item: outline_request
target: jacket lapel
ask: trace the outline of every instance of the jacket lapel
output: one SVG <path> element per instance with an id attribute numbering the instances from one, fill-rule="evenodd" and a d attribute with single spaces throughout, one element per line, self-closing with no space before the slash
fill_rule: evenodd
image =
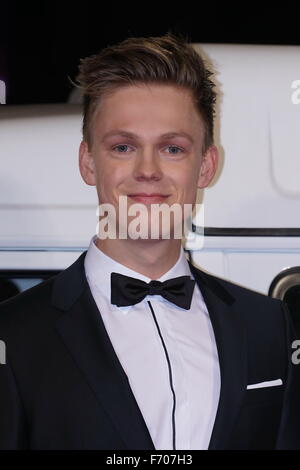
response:
<path id="1" fill-rule="evenodd" d="M 221 385 L 219 402 L 215 421 L 208 450 L 219 449 L 225 449 L 232 429 L 241 405 L 243 395 L 246 390 L 247 382 L 247 360 L 246 356 L 247 348 L 245 327 L 242 318 L 242 313 L 236 307 L 235 299 L 221 284 L 216 278 L 196 268 L 190 263 L 191 270 L 205 300 L 213 327 L 218 352 L 221 378 Z"/>
<path id="2" fill-rule="evenodd" d="M 100 314 L 93 298 L 84 273 L 84 259 L 86 252 L 84 252 L 75 263 L 58 275 L 54 283 L 52 299 L 53 305 L 65 312 L 57 322 L 56 327 L 64 342 L 92 388 L 97 398 L 110 417 L 116 429 L 119 433 L 128 449 L 155 449 L 142 415 L 130 387 L 128 379 L 116 355 L 105 328 Z"/>

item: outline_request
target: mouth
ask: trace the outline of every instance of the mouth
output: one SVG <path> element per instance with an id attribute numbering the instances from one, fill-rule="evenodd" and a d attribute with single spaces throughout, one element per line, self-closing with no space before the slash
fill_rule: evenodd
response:
<path id="1" fill-rule="evenodd" d="M 137 202 L 145 204 L 151 204 L 164 202 L 170 195 L 166 195 L 158 193 L 153 193 L 149 194 L 145 193 L 137 193 L 135 194 L 128 194 L 128 197 Z"/>

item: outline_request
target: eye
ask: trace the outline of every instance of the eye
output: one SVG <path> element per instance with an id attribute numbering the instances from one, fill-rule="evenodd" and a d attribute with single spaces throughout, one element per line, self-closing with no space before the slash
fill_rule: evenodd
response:
<path id="1" fill-rule="evenodd" d="M 114 147 L 113 146 L 113 150 L 115 150 L 119 153 L 127 153 L 126 150 L 127 148 L 128 150 L 129 146 L 125 144 L 120 144 L 118 145 Z M 120 150 L 117 150 L 118 149 Z"/>
<path id="2" fill-rule="evenodd" d="M 183 152 L 183 148 L 182 150 L 180 147 L 172 145 L 173 146 L 170 146 L 166 147 L 173 150 L 168 153 L 175 155 L 176 155 Z"/>

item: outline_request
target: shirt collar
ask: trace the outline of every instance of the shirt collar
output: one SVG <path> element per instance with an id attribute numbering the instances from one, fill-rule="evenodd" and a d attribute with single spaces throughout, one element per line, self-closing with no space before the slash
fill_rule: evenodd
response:
<path id="1" fill-rule="evenodd" d="M 151 279 L 127 267 L 113 259 L 100 250 L 95 244 L 98 235 L 94 235 L 91 240 L 89 246 L 84 262 L 86 276 L 90 285 L 104 296 L 110 303 L 111 289 L 110 283 L 111 273 L 115 272 L 142 280 L 148 283 Z M 164 281 L 171 278 L 187 275 L 194 279 L 189 267 L 187 260 L 184 253 L 183 247 L 181 246 L 180 254 L 176 263 L 165 273 L 157 280 Z M 122 307 L 112 306 L 114 307 L 124 309 L 124 313 L 131 307 Z M 164 301 L 167 301 L 160 296 L 154 296 Z"/>

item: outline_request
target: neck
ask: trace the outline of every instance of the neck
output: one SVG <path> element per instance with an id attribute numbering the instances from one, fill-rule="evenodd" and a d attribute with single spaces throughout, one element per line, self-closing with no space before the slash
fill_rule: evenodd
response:
<path id="1" fill-rule="evenodd" d="M 127 267 L 151 279 L 156 279 L 160 277 L 172 268 L 179 258 L 181 247 L 181 239 L 151 240 L 111 239 L 102 239 L 96 238 L 96 245 L 101 251 L 113 259 Z"/>

